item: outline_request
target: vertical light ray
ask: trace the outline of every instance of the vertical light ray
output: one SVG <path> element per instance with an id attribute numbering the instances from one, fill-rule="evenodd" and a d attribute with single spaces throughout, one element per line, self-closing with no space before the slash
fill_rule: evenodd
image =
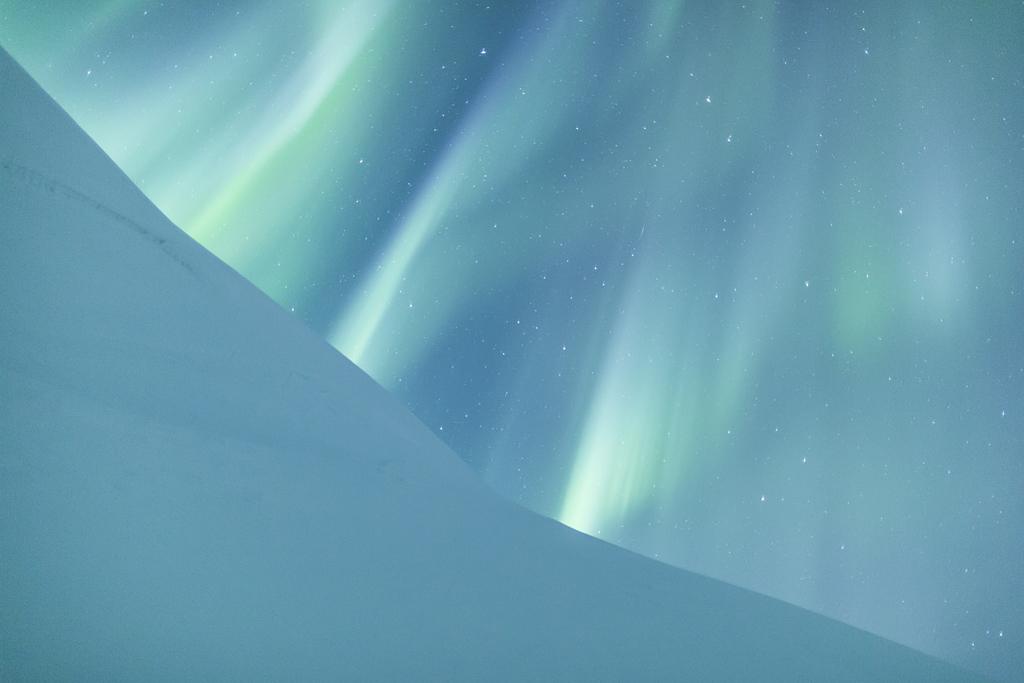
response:
<path id="1" fill-rule="evenodd" d="M 651 462 L 650 441 L 654 435 L 650 429 L 656 426 L 649 412 L 653 407 L 649 400 L 658 393 L 648 370 L 630 354 L 635 331 L 626 323 L 619 330 L 600 371 L 601 380 L 591 400 L 589 410 L 581 434 L 558 518 L 567 525 L 587 533 L 601 535 L 610 524 L 616 524 L 650 492 L 651 472 L 657 465 Z"/>
<path id="2" fill-rule="evenodd" d="M 726 8 L 722 16 L 736 20 L 736 30 L 727 39 L 743 43 L 745 50 L 729 53 L 730 66 L 714 84 L 714 98 L 695 86 L 693 73 L 685 73 L 671 99 L 674 122 L 659 136 L 669 171 L 644 175 L 659 206 L 648 218 L 658 251 L 644 251 L 632 279 L 628 301 L 618 319 L 615 339 L 598 371 L 599 380 L 579 437 L 558 518 L 570 526 L 591 533 L 621 526 L 632 517 L 645 514 L 656 501 L 669 504 L 680 495 L 681 474 L 691 466 L 698 434 L 708 443 L 719 446 L 740 409 L 756 370 L 756 353 L 782 294 L 766 295 L 757 282 L 758 275 L 771 283 L 786 278 L 796 244 L 791 235 L 779 240 L 774 229 L 751 230 L 750 245 L 744 249 L 729 291 L 723 291 L 718 307 L 731 306 L 730 315 L 702 316 L 693 302 L 665 292 L 695 277 L 699 267 L 686 254 L 687 232 L 709 229 L 692 206 L 701 200 L 702 187 L 725 181 L 743 156 L 731 138 L 745 139 L 754 134 L 756 124 L 740 104 L 755 101 L 769 107 L 773 90 L 771 61 L 773 22 L 757 18 L 771 15 L 766 6 L 732 17 Z M 651 44 L 665 44 L 674 26 L 651 27 Z M 716 131 L 715 137 L 693 134 L 698 122 Z M 699 186 L 679 186 L 678 177 L 695 176 Z M 695 102 L 714 106 L 714 117 L 704 121 L 709 106 L 695 108 Z M 663 6 L 669 19 L 682 8 Z M 720 340 L 720 346 L 709 348 L 708 338 Z"/>
<path id="3" fill-rule="evenodd" d="M 411 330 L 407 324 L 396 325 L 383 334 L 386 319 L 396 311 L 396 298 L 401 289 L 418 290 L 417 283 L 408 281 L 411 270 L 446 217 L 455 201 L 464 213 L 480 203 L 479 191 L 467 191 L 470 179 L 486 178 L 488 188 L 500 187 L 504 178 L 511 176 L 556 130 L 565 108 L 564 93 L 550 78 L 544 65 L 553 62 L 569 65 L 574 57 L 563 35 L 573 15 L 567 3 L 526 51 L 514 54 L 491 78 L 491 82 L 470 111 L 450 147 L 443 152 L 372 267 L 355 300 L 344 309 L 327 337 L 330 342 L 385 386 L 417 357 L 432 335 L 427 329 Z M 464 290 L 452 281 L 458 272 L 453 267 L 436 279 L 447 281 L 447 296 L 438 302 L 434 316 L 420 324 L 438 328 L 459 303 L 455 293 Z M 401 350 L 384 348 L 379 339 L 399 336 L 408 341 Z M 535 95 L 549 107 L 540 111 L 533 100 L 523 97 L 525 91 L 540 91 Z"/>
<path id="4" fill-rule="evenodd" d="M 600 366 L 598 383 L 590 397 L 557 519 L 585 533 L 604 535 L 617 530 L 624 522 L 664 494 L 662 487 L 671 487 L 689 455 L 690 434 L 688 429 L 695 417 L 693 401 L 685 398 L 699 395 L 698 379 L 686 369 L 685 362 L 692 359 L 693 349 L 686 341 L 697 326 L 696 319 L 677 307 L 670 318 L 663 315 L 666 295 L 656 279 L 665 255 L 642 252 L 625 286 L 626 300 Z M 673 362 L 666 368 L 667 353 L 673 354 Z"/>
<path id="5" fill-rule="evenodd" d="M 393 303 L 396 295 L 404 280 L 406 272 L 428 238 L 432 235 L 464 176 L 470 145 L 461 137 L 454 149 L 449 151 L 431 175 L 407 216 L 401 222 L 399 229 L 381 255 L 361 295 L 330 334 L 331 343 L 372 376 L 379 370 L 379 359 L 371 354 L 374 339 L 384 316 Z"/>

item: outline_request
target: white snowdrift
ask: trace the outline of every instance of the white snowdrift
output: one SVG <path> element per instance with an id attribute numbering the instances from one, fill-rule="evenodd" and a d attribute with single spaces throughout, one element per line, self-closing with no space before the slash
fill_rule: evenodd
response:
<path id="1" fill-rule="evenodd" d="M 431 433 L 370 379 L 171 224 L 5 53 L 0 53 L 0 668 L 1 680 L 255 680 L 601 680 L 920 681 L 971 680 L 968 674 L 922 654 L 775 600 L 641 558 L 524 511 L 496 497 Z"/>

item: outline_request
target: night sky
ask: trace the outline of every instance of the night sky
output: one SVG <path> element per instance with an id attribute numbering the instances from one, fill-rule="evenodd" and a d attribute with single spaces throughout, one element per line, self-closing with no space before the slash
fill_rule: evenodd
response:
<path id="1" fill-rule="evenodd" d="M 1018 680 L 1024 663 L 1024 10 L 1022 2 L 468 2 L 412 0 L 189 2 L 0 0 L 0 45 L 10 51 L 172 220 L 305 322 L 401 399 L 502 494 L 571 526 L 647 555 L 781 598 L 989 674 Z"/>

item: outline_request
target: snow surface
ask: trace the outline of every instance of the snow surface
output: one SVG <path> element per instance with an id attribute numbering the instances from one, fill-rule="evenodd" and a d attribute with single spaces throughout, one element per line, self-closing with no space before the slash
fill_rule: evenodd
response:
<path id="1" fill-rule="evenodd" d="M 922 681 L 973 680 L 971 675 L 912 650 L 778 601 L 634 555 L 518 508 L 490 492 L 457 457 L 383 389 L 169 222 L 9 57 L 0 51 L 0 657 L 0 680 L 153 680 L 599 680 Z"/>

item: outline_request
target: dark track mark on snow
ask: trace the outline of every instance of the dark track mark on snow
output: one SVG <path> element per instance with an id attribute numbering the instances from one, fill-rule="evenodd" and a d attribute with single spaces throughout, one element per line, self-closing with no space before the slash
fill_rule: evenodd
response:
<path id="1" fill-rule="evenodd" d="M 157 235 L 142 225 L 95 199 L 69 186 L 28 167 L 5 160 L 0 162 L 0 170 L 6 175 L 30 188 L 61 196 L 89 207 L 129 229 L 157 246 L 174 261 L 194 275 L 196 274 L 194 267 L 172 249 L 165 238 Z"/>

